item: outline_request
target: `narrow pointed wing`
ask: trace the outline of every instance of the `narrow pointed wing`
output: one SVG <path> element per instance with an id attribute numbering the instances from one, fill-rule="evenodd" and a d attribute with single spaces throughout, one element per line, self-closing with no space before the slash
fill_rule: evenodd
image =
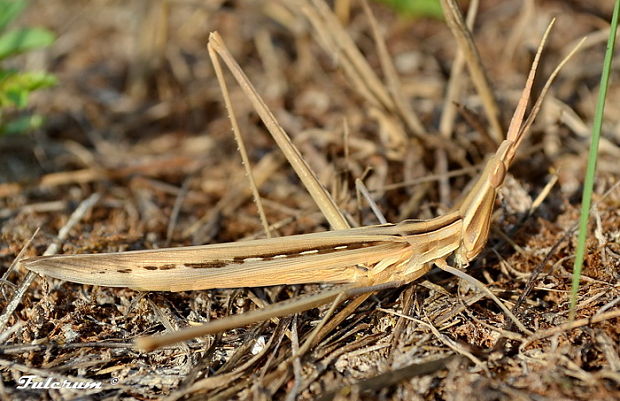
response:
<path id="1" fill-rule="evenodd" d="M 358 265 L 372 266 L 382 260 L 397 257 L 408 245 L 401 237 L 394 234 L 398 230 L 392 225 L 382 225 L 270 239 L 211 245 L 113 253 L 77 255 L 60 255 L 32 258 L 21 261 L 25 267 L 40 274 L 77 283 L 158 291 L 180 291 L 219 288 L 230 288 L 319 282 L 324 283 L 338 283 L 353 282 L 365 273 Z"/>

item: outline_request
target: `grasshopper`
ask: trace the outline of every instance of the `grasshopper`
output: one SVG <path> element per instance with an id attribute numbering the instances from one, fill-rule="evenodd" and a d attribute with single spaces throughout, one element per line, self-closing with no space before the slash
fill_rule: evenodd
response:
<path id="1" fill-rule="evenodd" d="M 481 251 L 487 242 L 496 196 L 519 146 L 540 108 L 545 94 L 559 70 L 576 49 L 553 71 L 525 123 L 524 118 L 541 52 L 550 29 L 550 25 L 541 42 L 504 140 L 490 158 L 469 192 L 445 215 L 427 220 L 406 220 L 397 224 L 385 224 L 274 238 L 219 244 L 100 254 L 43 256 L 26 259 L 21 262 L 27 269 L 46 276 L 77 283 L 115 287 L 125 287 L 145 291 L 180 291 L 316 283 L 345 284 L 304 298 L 274 304 L 270 308 L 214 321 L 205 326 L 191 328 L 159 337 L 138 339 L 137 346 L 150 350 L 162 345 L 312 308 L 336 299 L 412 282 L 429 271 L 432 266 L 447 267 L 449 262 L 460 268 L 466 267 Z M 246 76 L 242 85 L 262 102 Z M 222 40 L 215 33 L 210 40 L 216 42 Z"/>

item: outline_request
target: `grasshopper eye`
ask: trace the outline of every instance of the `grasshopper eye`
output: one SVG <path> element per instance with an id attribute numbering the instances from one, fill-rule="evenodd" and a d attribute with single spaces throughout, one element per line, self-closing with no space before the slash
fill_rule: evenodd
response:
<path id="1" fill-rule="evenodd" d="M 494 158 L 493 163 L 492 170 L 490 174 L 490 180 L 492 187 L 499 188 L 503 184 L 507 171 L 506 166 L 503 161 L 497 158 Z"/>

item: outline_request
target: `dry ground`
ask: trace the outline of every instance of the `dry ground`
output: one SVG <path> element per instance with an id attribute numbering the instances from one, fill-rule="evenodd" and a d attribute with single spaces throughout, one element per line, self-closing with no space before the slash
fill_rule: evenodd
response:
<path id="1" fill-rule="evenodd" d="M 540 75 L 545 77 L 575 41 L 588 33 L 589 42 L 562 72 L 520 153 L 500 199 L 488 246 L 467 270 L 505 302 L 536 337 L 518 331 L 492 301 L 455 277 L 436 271 L 409 286 L 375 293 L 296 364 L 290 361 L 294 340 L 307 336 L 328 307 L 147 353 L 132 349 L 134 338 L 253 309 L 259 305 L 318 290 L 319 285 L 166 293 L 150 293 L 80 285 L 37 277 L 0 333 L 1 396 L 5 399 L 268 399 L 504 399 L 618 399 L 620 380 L 619 333 L 620 201 L 618 159 L 620 155 L 620 85 L 612 80 L 604 128 L 590 236 L 575 325 L 568 327 L 568 297 L 581 186 L 612 1 L 482 1 L 473 34 L 501 109 L 501 124 L 507 126 L 538 41 L 552 15 L 559 19 L 547 47 Z M 39 255 L 53 242 L 75 208 L 95 192 L 101 195 L 99 202 L 70 230 L 58 253 L 89 253 L 235 241 L 264 235 L 205 48 L 209 32 L 216 29 L 340 207 L 360 225 L 377 222 L 364 201 L 360 209 L 354 191 L 354 178 L 362 178 L 389 221 L 436 216 L 453 204 L 495 144 L 481 102 L 466 72 L 462 76 L 456 111 L 449 137 L 441 136 L 439 128 L 457 45 L 443 21 L 400 18 L 384 6 L 372 4 L 401 82 L 400 89 L 429 135 L 443 140 L 421 140 L 399 114 L 382 105 L 346 73 L 346 56 L 322 47 L 322 39 L 295 3 L 283 1 L 236 2 L 183 0 L 148 2 L 34 0 L 23 23 L 46 26 L 60 35 L 53 48 L 19 59 L 28 68 L 46 67 L 58 76 L 61 84 L 33 99 L 37 110 L 49 118 L 45 129 L 29 137 L 3 138 L 0 170 L 1 260 L 3 274 L 37 227 L 41 229 L 25 255 Z M 279 236 L 330 229 L 268 135 L 238 87 L 231 91 L 259 182 L 267 216 Z M 339 16 L 374 73 L 383 78 L 379 55 L 364 10 L 355 1 L 349 13 Z M 100 391 L 16 390 L 18 378 L 31 374 L 60 380 L 82 378 L 104 383 Z M 0 302 L 3 311 L 28 272 L 18 266 L 8 273 Z M 557 181 L 537 208 L 531 204 L 557 176 Z M 269 346 L 255 359 L 251 351 L 259 338 Z"/>

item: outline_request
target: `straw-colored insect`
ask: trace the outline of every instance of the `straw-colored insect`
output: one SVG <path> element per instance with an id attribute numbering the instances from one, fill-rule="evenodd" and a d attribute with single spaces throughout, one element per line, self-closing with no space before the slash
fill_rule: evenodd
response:
<path id="1" fill-rule="evenodd" d="M 208 327 L 191 328 L 182 336 L 170 336 L 170 341 L 176 341 L 255 321 L 311 308 L 337 298 L 375 289 L 408 283 L 422 276 L 434 265 L 445 267 L 448 260 L 460 267 L 464 267 L 481 252 L 487 240 L 496 195 L 515 156 L 515 152 L 538 111 L 545 92 L 562 64 L 552 74 L 527 121 L 523 122 L 537 65 L 547 31 L 537 53 L 505 139 L 488 161 L 480 176 L 460 203 L 444 216 L 424 221 L 410 221 L 317 233 L 222 244 L 103 254 L 46 256 L 27 259 L 22 262 L 28 269 L 47 276 L 78 283 L 156 291 L 177 291 L 311 283 L 348 283 L 343 286 L 295 301 L 277 304 L 270 309 L 211 323 Z M 211 37 L 210 51 L 216 50 L 227 63 L 246 92 L 251 93 L 256 103 L 262 101 L 243 73 L 233 68 L 229 62 L 232 58 L 216 34 Z M 146 338 L 139 345 L 150 350 L 169 341 L 155 342 Z M 218 75 L 222 71 L 214 61 Z"/>

